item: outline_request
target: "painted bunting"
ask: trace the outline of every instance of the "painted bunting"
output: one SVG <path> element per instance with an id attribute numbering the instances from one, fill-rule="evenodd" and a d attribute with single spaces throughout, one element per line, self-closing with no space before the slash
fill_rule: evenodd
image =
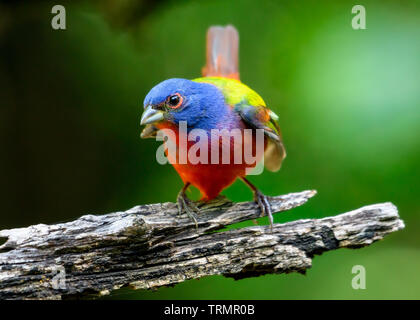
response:
<path id="1" fill-rule="evenodd" d="M 156 137 L 157 130 L 172 130 L 175 134 L 170 138 L 179 153 L 184 151 L 188 154 L 194 144 L 188 137 L 186 141 L 181 141 L 180 127 L 184 122 L 187 135 L 198 128 L 207 135 L 208 161 L 195 162 L 188 158 L 186 162 L 180 163 L 179 156 L 167 154 L 171 163 L 185 184 L 176 198 L 180 213 L 186 212 L 197 223 L 195 214 L 199 212 L 198 207 L 186 195 L 186 191 L 190 185 L 197 187 L 202 195 L 202 201 L 209 201 L 217 197 L 223 189 L 229 186 L 238 178 L 244 181 L 251 189 L 254 195 L 254 199 L 261 209 L 262 215 L 267 214 L 272 228 L 273 222 L 272 211 L 267 197 L 245 178 L 248 169 L 254 167 L 264 156 L 264 166 L 271 171 L 278 171 L 286 154 L 278 124 L 278 116 L 267 107 L 263 99 L 254 91 L 239 80 L 238 63 L 238 53 L 239 37 L 236 29 L 231 25 L 224 27 L 216 26 L 210 27 L 207 33 L 207 65 L 202 69 L 203 77 L 191 80 L 177 78 L 166 80 L 153 87 L 144 99 L 144 110 L 141 120 L 141 125 L 147 125 L 141 134 L 141 138 Z M 244 133 L 239 147 L 243 150 L 238 162 L 233 155 L 235 150 L 234 138 L 231 134 L 226 141 L 222 137 L 234 130 Z M 254 161 L 250 163 L 244 160 L 244 154 L 247 147 L 253 151 Z M 262 133 L 263 152 L 258 154 L 257 129 Z M 216 138 L 212 135 L 215 129 L 224 132 Z M 222 159 L 226 152 L 226 145 L 229 152 L 227 163 Z M 245 139 L 247 129 L 253 134 Z M 216 156 L 211 159 L 211 154 L 217 151 Z"/>

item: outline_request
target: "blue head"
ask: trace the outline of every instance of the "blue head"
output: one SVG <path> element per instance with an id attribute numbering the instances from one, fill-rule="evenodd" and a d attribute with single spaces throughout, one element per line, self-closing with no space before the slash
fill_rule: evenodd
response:
<path id="1" fill-rule="evenodd" d="M 178 125 L 180 121 L 186 121 L 188 128 L 193 128 L 210 129 L 215 128 L 222 116 L 228 112 L 224 97 L 222 93 L 216 86 L 206 83 L 202 83 L 184 79 L 173 78 L 162 82 L 152 88 L 145 98 L 144 103 L 145 110 L 141 119 L 141 124 L 150 124 L 164 121 L 168 121 Z"/>

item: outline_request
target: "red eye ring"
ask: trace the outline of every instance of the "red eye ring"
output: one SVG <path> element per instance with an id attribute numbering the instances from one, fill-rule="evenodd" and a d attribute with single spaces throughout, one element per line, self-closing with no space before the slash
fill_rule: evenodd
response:
<path id="1" fill-rule="evenodd" d="M 167 104 L 170 108 L 175 109 L 179 108 L 182 105 L 183 101 L 183 97 L 178 93 L 174 93 L 176 94 L 170 95 L 167 99 Z"/>

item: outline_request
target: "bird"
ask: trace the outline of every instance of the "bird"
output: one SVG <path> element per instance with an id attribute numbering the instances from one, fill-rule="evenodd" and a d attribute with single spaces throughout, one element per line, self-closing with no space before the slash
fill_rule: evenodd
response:
<path id="1" fill-rule="evenodd" d="M 158 131 L 171 130 L 176 134 L 168 138 L 178 153 L 174 154 L 166 153 L 171 163 L 183 181 L 183 186 L 176 197 L 179 213 L 186 213 L 197 224 L 197 215 L 201 210 L 186 194 L 187 189 L 193 184 L 202 194 L 201 202 L 209 202 L 217 198 L 222 191 L 238 179 L 242 180 L 252 191 L 254 200 L 258 205 L 262 216 L 268 215 L 271 231 L 273 227 L 273 218 L 269 198 L 264 194 L 245 177 L 263 158 L 265 168 L 274 172 L 279 170 L 286 153 L 280 128 L 278 123 L 279 117 L 267 107 L 260 95 L 240 81 L 238 64 L 239 58 L 239 35 L 237 29 L 231 25 L 225 26 L 211 26 L 207 32 L 206 64 L 202 69 L 202 77 L 193 79 L 173 78 L 165 80 L 154 86 L 145 97 L 143 104 L 144 111 L 141 117 L 140 125 L 145 125 L 140 138 L 156 138 Z M 213 161 L 197 163 L 188 159 L 183 164 L 179 159 L 179 152 L 185 152 L 189 155 L 194 141 L 181 141 L 181 125 L 185 125 L 186 135 L 198 129 L 207 135 L 208 139 L 204 140 L 208 148 L 208 160 L 212 152 L 218 151 Z M 224 134 L 234 130 L 243 134 L 241 142 L 235 146 L 233 135 L 223 141 Z M 244 162 L 244 153 L 246 148 L 253 150 L 254 161 L 250 163 Z M 243 152 L 240 161 L 235 162 L 232 155 L 238 146 Z M 211 134 L 215 129 L 225 133 L 216 138 Z M 262 141 L 262 152 L 257 152 L 257 141 Z M 258 140 L 257 130 L 263 133 L 262 139 Z M 220 161 L 228 150 L 225 163 Z M 252 135 L 245 139 L 247 129 Z"/>

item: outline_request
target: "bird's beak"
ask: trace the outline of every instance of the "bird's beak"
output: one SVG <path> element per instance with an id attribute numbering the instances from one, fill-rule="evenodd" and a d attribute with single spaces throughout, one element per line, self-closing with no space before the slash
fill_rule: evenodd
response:
<path id="1" fill-rule="evenodd" d="M 162 111 L 153 109 L 152 106 L 148 106 L 143 113 L 141 118 L 140 125 L 144 125 L 154 123 L 160 121 L 164 119 L 164 115 Z"/>

